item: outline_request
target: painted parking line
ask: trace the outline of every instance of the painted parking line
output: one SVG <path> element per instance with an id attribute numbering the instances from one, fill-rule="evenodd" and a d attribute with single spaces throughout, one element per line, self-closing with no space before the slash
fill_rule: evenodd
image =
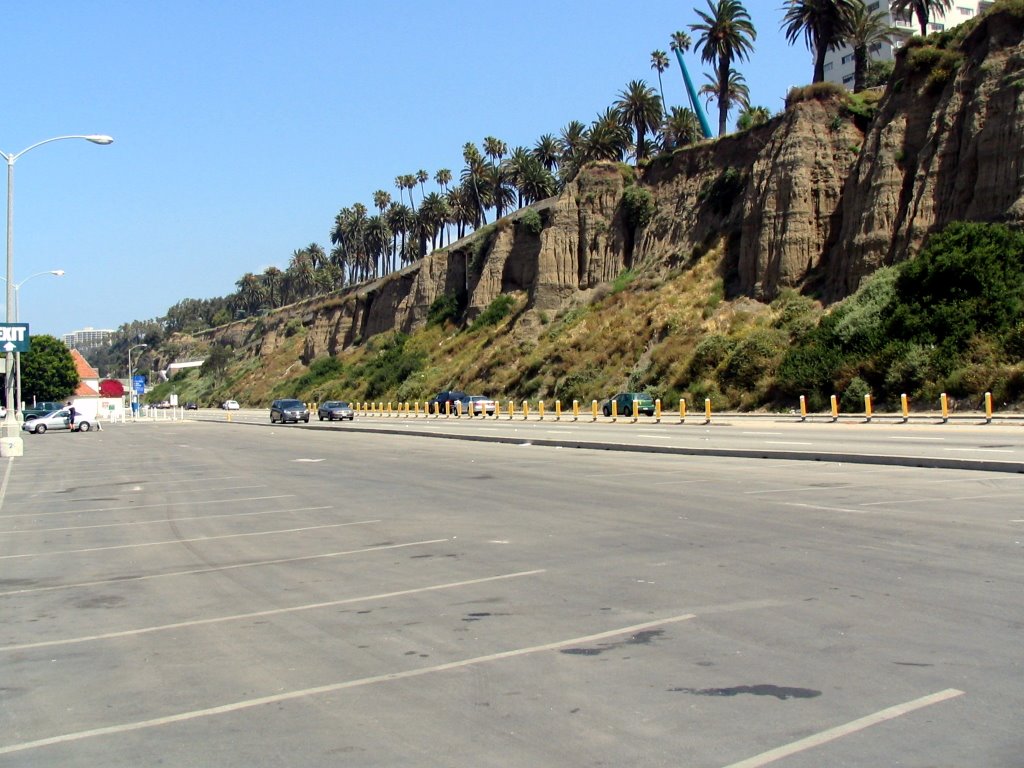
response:
<path id="1" fill-rule="evenodd" d="M 103 528 L 144 525 L 176 523 L 191 521 L 254 516 L 310 511 L 320 511 L 334 508 L 331 506 L 315 506 L 282 510 L 267 510 L 247 512 L 197 516 L 122 522 L 48 528 L 0 530 L 0 535 L 42 533 Z M 380 522 L 378 519 L 370 522 Z"/>
<path id="2" fill-rule="evenodd" d="M 20 651 L 136 636 L 158 632 L 248 619 L 265 617 L 358 603 L 375 601 L 398 597 L 457 588 L 541 574 L 545 572 L 545 568 L 440 584 L 351 598 L 307 604 L 286 608 L 281 608 L 178 622 L 93 635 L 4 646 L 0 647 L 0 652 Z"/>
<path id="3" fill-rule="evenodd" d="M 928 497 L 912 499 L 888 500 L 873 502 L 866 502 L 859 505 L 865 507 L 882 506 L 896 504 L 914 504 L 939 502 L 968 501 L 992 499 L 1005 498 L 1019 498 L 1020 493 L 999 493 L 995 494 L 988 494 L 952 497 L 947 496 L 939 497 Z"/>
<path id="4" fill-rule="evenodd" d="M 783 441 L 765 441 L 765 444 L 770 445 L 779 445 L 802 446 L 811 446 L 815 444 L 811 442 Z"/>
<path id="5" fill-rule="evenodd" d="M 0 597 L 30 594 L 60 590 L 92 587 L 102 585 L 141 581 L 220 572 L 246 568 L 286 564 L 332 558 L 419 546 L 423 546 L 448 542 L 448 538 L 436 539 L 366 547 L 332 552 L 234 564 L 152 574 L 144 574 L 133 576 L 121 576 L 112 578 L 38 587 L 30 587 L 0 592 Z"/>
<path id="6" fill-rule="evenodd" d="M 0 560 L 36 558 L 59 555 L 80 554 L 106 551 L 202 542 L 236 538 L 275 535 L 358 525 L 373 523 L 380 520 L 369 520 L 353 522 L 329 524 L 263 531 L 228 534 L 214 536 L 167 540 L 67 550 L 49 551 L 0 556 Z"/>
<path id="7" fill-rule="evenodd" d="M 903 436 L 889 436 L 889 439 L 893 440 L 908 441 L 945 441 L 946 437 L 925 437 Z"/>
<path id="8" fill-rule="evenodd" d="M 292 497 L 296 494 L 281 494 L 281 495 L 215 500 L 194 500 L 175 502 L 166 502 L 157 504 L 135 505 L 102 508 L 98 508 L 45 512 L 24 513 L 9 515 L 0 515 L 0 519 L 10 519 L 28 517 L 41 517 L 46 516 L 93 513 L 160 508 L 187 505 L 192 506 L 283 499 Z"/>
<path id="9" fill-rule="evenodd" d="M 756 768 L 819 746 L 926 707 L 941 703 L 963 695 L 963 691 L 956 689 L 947 689 L 934 694 L 888 708 L 867 716 L 774 749 L 764 752 L 759 755 L 726 766 L 726 768 Z"/>
<path id="10" fill-rule="evenodd" d="M 0 756 L 55 745 L 75 742 L 91 738 L 114 735 L 243 711 L 248 709 L 383 683 L 419 677 L 578 645 L 592 643 L 614 637 L 633 634 L 696 618 L 695 614 L 681 614 L 583 636 L 474 657 L 432 666 L 344 681 L 302 689 L 139 721 L 125 723 L 69 733 L 0 747 Z"/>
<path id="11" fill-rule="evenodd" d="M 749 495 L 771 494 L 782 493 L 801 492 L 816 491 L 821 492 L 846 489 L 855 486 L 851 483 L 844 483 L 835 485 L 819 486 L 803 486 L 778 489 L 758 490 L 744 491 L 744 494 Z"/>

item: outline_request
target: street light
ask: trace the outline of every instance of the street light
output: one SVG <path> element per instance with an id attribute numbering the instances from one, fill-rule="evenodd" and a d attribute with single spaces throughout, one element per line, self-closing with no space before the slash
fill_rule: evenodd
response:
<path id="1" fill-rule="evenodd" d="M 80 139 L 101 145 L 111 144 L 114 140 L 109 135 L 71 135 L 55 137 L 38 142 L 16 153 L 7 153 L 0 151 L 0 155 L 7 163 L 7 227 L 6 250 L 6 321 L 11 324 L 14 299 L 13 262 L 13 192 L 14 164 L 24 154 L 42 145 L 63 140 Z M 0 443 L 0 457 L 13 457 L 23 455 L 23 443 L 15 412 L 20 411 L 20 403 L 14 403 L 14 408 L 11 407 L 15 396 L 15 380 L 10 374 L 14 363 L 14 352 L 6 352 L 5 395 L 7 410 L 2 427 Z"/>
<path id="2" fill-rule="evenodd" d="M 128 354 L 128 374 L 129 396 L 128 404 L 134 419 L 134 410 L 131 409 L 134 393 L 134 384 L 132 376 L 132 370 L 131 354 L 132 350 L 139 348 L 145 348 L 149 346 L 145 342 L 129 347 Z"/>
<path id="3" fill-rule="evenodd" d="M 57 277 L 62 277 L 66 272 L 62 269 L 57 269 L 38 272 L 14 284 L 14 292 L 15 296 L 14 309 L 14 322 L 19 322 L 20 318 L 20 287 L 33 278 L 44 275 L 51 275 Z M 20 415 L 22 407 L 22 373 L 20 363 L 20 352 L 15 352 L 15 365 L 17 373 L 16 380 L 16 419 Z M 6 283 L 6 278 L 0 277 Z"/>

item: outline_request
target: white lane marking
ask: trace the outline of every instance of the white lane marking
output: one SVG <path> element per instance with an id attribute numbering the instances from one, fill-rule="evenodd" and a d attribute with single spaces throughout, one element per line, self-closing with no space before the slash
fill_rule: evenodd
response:
<path id="1" fill-rule="evenodd" d="M 664 439 L 669 440 L 673 439 L 673 435 L 660 434 L 642 433 L 637 433 L 637 436 L 640 437 L 656 439 Z"/>
<path id="2" fill-rule="evenodd" d="M 298 463 L 318 463 L 324 461 L 323 457 L 318 459 L 308 458 L 300 458 L 298 459 L 294 459 L 291 461 Z"/>
<path id="3" fill-rule="evenodd" d="M 765 444 L 770 445 L 785 445 L 806 446 L 810 446 L 815 444 L 811 442 L 783 441 L 765 441 Z"/>
<path id="4" fill-rule="evenodd" d="M 890 500 L 863 503 L 858 506 L 864 507 L 881 506 L 893 504 L 912 504 L 938 502 L 961 501 L 967 501 L 1000 498 L 1018 498 L 1020 493 L 999 493 L 997 494 L 991 494 L 955 497 L 937 497 L 912 499 Z"/>
<path id="5" fill-rule="evenodd" d="M 493 582 L 544 573 L 545 569 L 533 570 L 414 588 L 358 597 L 308 604 L 286 608 L 281 608 L 178 622 L 94 635 L 5 646 L 0 646 L 0 652 L 34 649 L 141 635 L 164 631 L 246 619 L 263 617 L 391 598 Z"/>
<path id="6" fill-rule="evenodd" d="M 784 434 L 780 432 L 773 432 L 751 431 L 742 431 L 741 434 L 743 435 L 756 436 L 780 436 Z"/>
<path id="7" fill-rule="evenodd" d="M 42 592 L 90 587 L 101 585 L 150 580 L 164 578 L 212 573 L 252 567 L 285 564 L 396 549 L 442 543 L 449 541 L 446 537 L 441 539 L 426 540 L 397 544 L 376 546 L 319 554 L 276 559 L 179 571 L 114 578 L 40 587 L 33 587 L 1 592 L 0 597 Z"/>
<path id="8" fill-rule="evenodd" d="M 334 508 L 330 506 L 317 506 L 282 510 L 272 510 L 214 515 L 184 517 L 99 524 L 36 529 L 26 529 L 0 530 L 0 535 L 9 534 L 25 534 L 115 527 L 173 523 L 189 521 L 239 517 L 243 517 L 306 511 L 319 511 Z M 372 522 L 380 522 L 376 520 Z"/>
<path id="9" fill-rule="evenodd" d="M 214 500 L 195 500 L 142 505 L 130 505 L 117 507 L 82 509 L 50 512 L 23 513 L 11 515 L 1 515 L 0 519 L 10 519 L 26 517 L 36 517 L 118 511 L 157 508 L 186 505 L 194 506 L 199 505 L 271 500 L 293 497 L 296 494 L 280 494 L 282 495 Z"/>
<path id="10" fill-rule="evenodd" d="M 0 747 L 0 756 L 54 745 L 79 741 L 89 738 L 118 734 L 237 712 L 257 707 L 381 683 L 418 677 L 491 662 L 598 641 L 627 634 L 631 634 L 695 618 L 695 614 L 683 614 L 575 638 L 484 655 L 422 668 L 384 674 L 291 691 L 167 716 L 74 732 Z"/>
<path id="11" fill-rule="evenodd" d="M 235 538 L 262 536 L 318 530 L 364 524 L 377 521 L 359 521 L 357 522 L 328 524 L 285 529 L 218 535 L 220 536 L 199 537 L 187 539 L 175 539 L 159 541 L 106 546 L 71 550 L 51 551 L 0 556 L 0 560 L 17 559 L 61 555 L 90 553 L 94 552 L 168 545 L 211 541 Z"/>
<path id="12" fill-rule="evenodd" d="M 943 449 L 944 451 L 955 452 L 973 452 L 996 453 L 1014 453 L 1014 450 L 1002 449 L 971 448 L 954 448 L 948 447 Z"/>
<path id="13" fill-rule="evenodd" d="M 946 437 L 925 437 L 903 436 L 891 436 L 888 438 L 892 440 L 913 441 L 945 441 Z"/>
<path id="14" fill-rule="evenodd" d="M 0 483 L 0 509 L 2 509 L 6 494 L 8 483 L 13 467 L 13 457 L 9 457 L 4 473 L 2 483 Z"/>
<path id="15" fill-rule="evenodd" d="M 852 487 L 854 486 L 850 482 L 845 484 L 825 486 L 826 487 L 816 486 L 804 486 L 778 489 L 760 490 L 744 491 L 745 495 L 760 494 L 767 494 L 814 491 L 823 491 L 840 490 Z"/>
<path id="16" fill-rule="evenodd" d="M 790 506 L 800 508 L 815 509 L 825 511 L 830 511 L 860 514 L 867 514 L 867 510 L 836 507 L 801 503 L 785 502 L 776 502 L 784 506 Z"/>
<path id="17" fill-rule="evenodd" d="M 965 694 L 962 690 L 948 689 L 940 692 L 882 710 L 878 712 L 763 753 L 759 755 L 731 764 L 725 768 L 758 768 L 780 759 L 814 748 L 873 726 Z"/>
<path id="18" fill-rule="evenodd" d="M 671 485 L 683 485 L 701 483 L 708 482 L 705 480 L 676 480 L 672 481 L 661 481 L 652 483 L 650 484 L 656 486 Z"/>

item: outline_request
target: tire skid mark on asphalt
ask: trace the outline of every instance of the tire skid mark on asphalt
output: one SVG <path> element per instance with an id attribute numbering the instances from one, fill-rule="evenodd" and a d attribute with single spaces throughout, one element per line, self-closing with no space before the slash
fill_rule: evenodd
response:
<path id="1" fill-rule="evenodd" d="M 296 606 L 178 622 L 94 635 L 5 646 L 0 646 L 0 652 L 20 651 L 135 636 L 158 632 L 254 618 L 258 618 L 380 600 L 500 581 L 545 573 L 547 569 L 537 569 L 528 571 L 516 572 L 472 579 L 343 599 L 313 603 Z"/>
<path id="2" fill-rule="evenodd" d="M 193 506 L 198 505 L 219 504 L 282 499 L 294 497 L 296 494 L 279 494 L 281 495 L 215 500 L 195 500 L 175 502 L 166 502 L 157 504 L 131 505 L 116 507 L 97 508 L 63 511 L 24 513 L 9 515 L 0 515 L 0 520 L 28 517 L 36 517 L 92 513 L 159 508 L 164 508 L 174 506 L 189 505 Z"/>
<path id="3" fill-rule="evenodd" d="M 396 544 L 373 546 L 327 553 L 249 562 L 162 573 L 120 577 L 67 584 L 52 585 L 43 587 L 32 587 L 0 592 L 0 597 L 6 597 L 68 589 L 85 588 L 96 586 L 157 579 L 228 571 L 243 568 L 285 564 L 397 549 L 449 542 L 449 538 L 441 538 Z"/>
<path id="4" fill-rule="evenodd" d="M 414 678 L 487 663 L 525 656 L 637 633 L 696 618 L 696 614 L 682 614 L 583 636 L 489 654 L 431 666 L 349 680 L 261 697 L 139 721 L 124 723 L 54 736 L 0 747 L 0 756 L 97 737 L 114 735 L 243 711 L 248 709 L 383 683 Z"/>
<path id="5" fill-rule="evenodd" d="M 42 533 L 103 528 L 157 524 L 165 524 L 169 522 L 167 518 L 121 522 L 48 528 L 0 530 L 0 535 Z M 256 516 L 272 514 L 283 514 L 295 512 L 330 510 L 335 507 L 329 506 L 316 506 L 278 510 L 267 510 L 221 514 L 171 518 L 174 523 L 202 520 Z M 369 522 L 380 522 L 378 519 Z"/>
<path id="6" fill-rule="evenodd" d="M 80 554 L 86 554 L 95 552 L 149 547 L 212 541 L 227 539 L 283 534 L 367 524 L 378 520 L 327 524 L 284 529 L 227 534 L 214 536 L 190 538 L 186 539 L 178 538 L 153 542 L 146 542 L 69 550 L 49 551 L 33 553 L 25 553 L 13 555 L 0 555 L 0 560 L 6 560 L 43 557 L 59 555 Z M 175 522 L 172 518 L 171 523 Z"/>

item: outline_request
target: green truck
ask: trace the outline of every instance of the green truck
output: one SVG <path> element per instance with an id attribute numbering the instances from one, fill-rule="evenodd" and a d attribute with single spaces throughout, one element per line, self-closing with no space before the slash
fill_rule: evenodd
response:
<path id="1" fill-rule="evenodd" d="M 65 403 L 48 401 L 42 401 L 30 406 L 26 406 L 22 412 L 24 421 L 29 421 L 56 410 L 59 410 L 65 407 Z"/>

